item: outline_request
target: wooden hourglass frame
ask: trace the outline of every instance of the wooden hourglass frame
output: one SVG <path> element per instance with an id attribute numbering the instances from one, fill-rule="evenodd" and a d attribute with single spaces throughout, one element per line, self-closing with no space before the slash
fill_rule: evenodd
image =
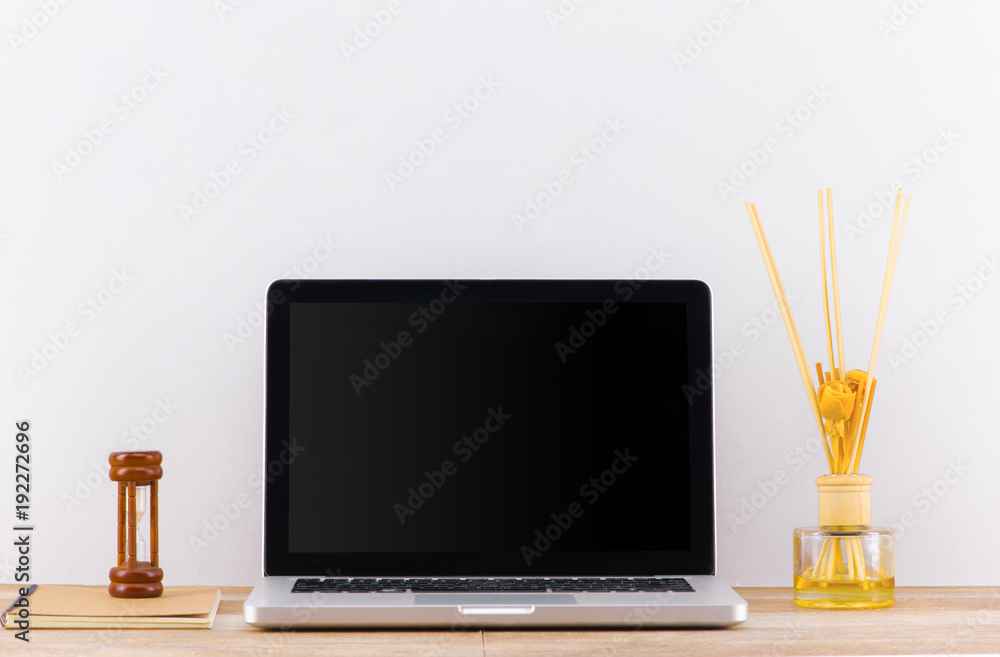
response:
<path id="1" fill-rule="evenodd" d="M 110 569 L 109 576 L 111 582 L 108 589 L 111 596 L 121 598 L 147 598 L 161 596 L 163 572 L 159 567 L 158 552 L 158 482 L 162 475 L 162 454 L 157 451 L 143 452 L 114 452 L 108 457 L 111 468 L 109 474 L 111 480 L 118 483 L 117 566 Z M 139 533 L 137 511 L 137 496 L 148 495 L 148 506 L 145 510 L 149 518 L 149 552 L 147 561 L 138 549 Z"/>

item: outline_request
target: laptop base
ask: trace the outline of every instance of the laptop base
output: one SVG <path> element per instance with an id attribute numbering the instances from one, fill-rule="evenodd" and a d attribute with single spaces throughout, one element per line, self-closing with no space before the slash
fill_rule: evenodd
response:
<path id="1" fill-rule="evenodd" d="M 711 576 L 685 577 L 694 590 L 689 592 L 547 593 L 291 593 L 296 578 L 270 577 L 254 589 L 244 605 L 244 620 L 250 625 L 271 629 L 367 628 L 372 629 L 407 628 L 430 628 L 456 630 L 487 628 L 587 628 L 610 627 L 640 629 L 680 627 L 697 628 L 726 627 L 746 621 L 748 604 L 734 591 Z"/>

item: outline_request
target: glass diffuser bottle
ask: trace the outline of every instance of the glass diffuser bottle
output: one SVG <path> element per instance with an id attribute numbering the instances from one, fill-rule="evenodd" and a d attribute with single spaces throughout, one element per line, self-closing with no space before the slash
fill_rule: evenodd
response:
<path id="1" fill-rule="evenodd" d="M 894 603 L 894 530 L 888 527 L 872 526 L 870 496 L 872 477 L 865 475 L 824 475 L 816 479 L 819 501 L 819 526 L 794 529 L 794 599 L 797 604 L 804 607 L 835 609 L 840 608 L 864 609 L 888 607 Z"/>

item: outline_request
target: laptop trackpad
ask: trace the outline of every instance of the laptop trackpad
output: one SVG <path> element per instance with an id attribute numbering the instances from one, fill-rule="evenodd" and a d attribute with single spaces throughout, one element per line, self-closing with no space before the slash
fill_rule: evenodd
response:
<path id="1" fill-rule="evenodd" d="M 577 604 L 574 595 L 567 593 L 424 593 L 415 594 L 415 604 L 422 605 L 453 605 L 467 607 L 471 605 L 481 605 L 493 607 L 500 605 L 506 605 L 517 606 L 550 604 L 555 605 L 568 605 Z"/>

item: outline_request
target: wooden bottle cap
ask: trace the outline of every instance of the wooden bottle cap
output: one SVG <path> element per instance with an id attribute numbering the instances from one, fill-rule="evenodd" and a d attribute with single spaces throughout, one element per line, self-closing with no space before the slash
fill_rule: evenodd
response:
<path id="1" fill-rule="evenodd" d="M 819 502 L 819 526 L 846 526 L 867 525 L 871 524 L 871 511 L 870 492 L 873 479 L 866 475 L 824 475 L 816 479 Z"/>
<path id="2" fill-rule="evenodd" d="M 162 462 L 162 453 L 158 451 L 149 451 L 145 452 L 114 452 L 109 455 L 109 462 L 111 466 L 109 474 L 111 481 L 145 483 L 161 479 L 163 472 L 160 466 Z"/>

